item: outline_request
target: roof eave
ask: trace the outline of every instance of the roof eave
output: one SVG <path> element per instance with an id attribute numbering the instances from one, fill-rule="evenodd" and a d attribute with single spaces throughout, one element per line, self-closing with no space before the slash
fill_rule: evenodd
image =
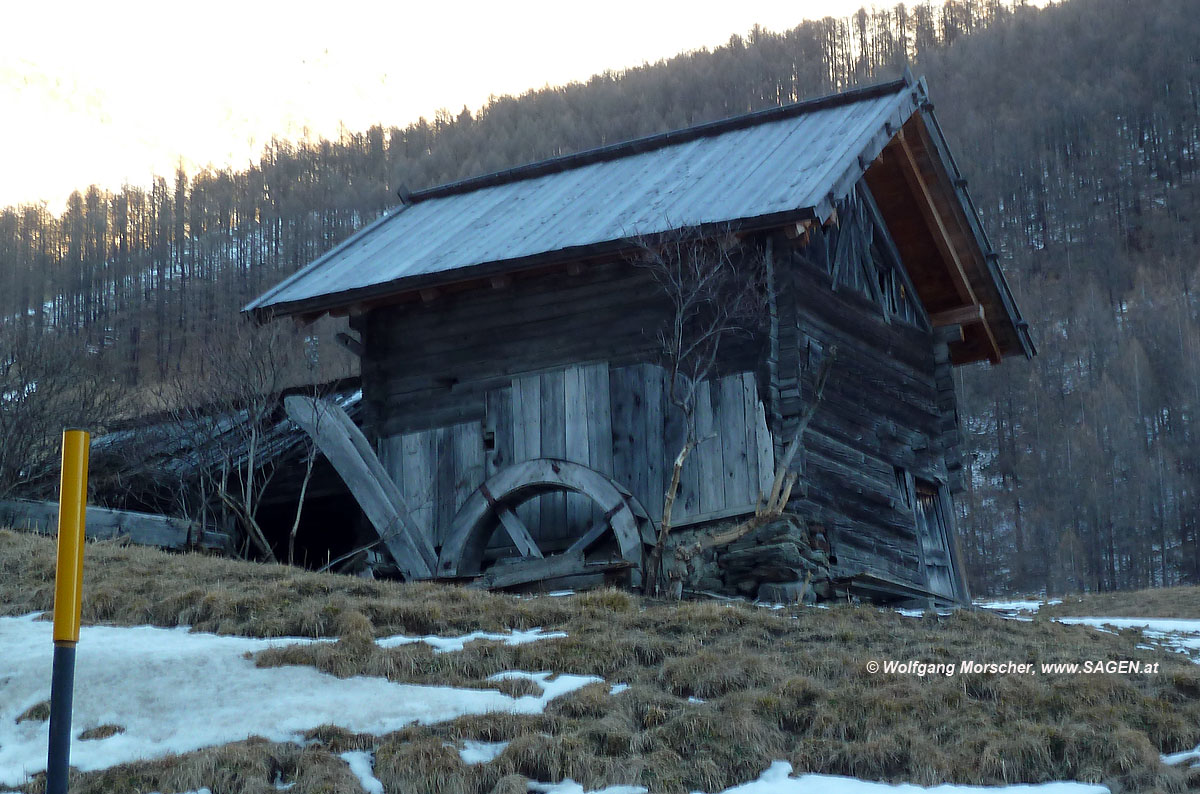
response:
<path id="1" fill-rule="evenodd" d="M 260 322 L 265 322 L 276 316 L 285 316 L 295 313 L 280 310 L 288 304 L 274 304 L 271 299 L 291 285 L 321 267 L 345 248 L 359 242 L 378 231 L 381 227 L 393 220 L 410 205 L 406 203 L 384 211 L 381 216 L 357 231 L 311 262 L 260 295 L 241 309 L 241 313 L 250 315 Z"/>
<path id="2" fill-rule="evenodd" d="M 638 236 L 630 236 L 608 241 L 559 249 L 530 256 L 504 260 L 496 260 L 454 270 L 415 275 L 365 287 L 324 294 L 301 300 L 277 303 L 261 303 L 261 299 L 243 309 L 261 321 L 281 317 L 347 313 L 369 305 L 388 302 L 425 289 L 469 282 L 524 270 L 553 266 L 580 260 L 628 255 L 638 247 Z M 778 228 L 805 221 L 820 219 L 823 203 L 817 207 L 807 207 L 748 218 L 708 223 L 671 231 L 676 232 L 692 232 L 703 235 L 724 232 L 743 234 Z"/>
<path id="3" fill-rule="evenodd" d="M 1022 317 L 1006 278 L 998 263 L 999 255 L 993 248 L 981 221 L 976 207 L 966 187 L 966 183 L 950 150 L 931 103 L 927 97 L 925 81 L 923 77 L 917 83 L 923 100 L 919 103 L 919 111 L 940 159 L 951 179 L 951 190 L 959 202 L 971 233 L 982 254 L 990 276 L 995 285 L 1005 312 L 1004 320 L 1010 325 L 1020 345 L 1020 350 L 1011 352 L 1023 354 L 1029 360 L 1038 353 L 1030 335 L 1029 323 Z"/>

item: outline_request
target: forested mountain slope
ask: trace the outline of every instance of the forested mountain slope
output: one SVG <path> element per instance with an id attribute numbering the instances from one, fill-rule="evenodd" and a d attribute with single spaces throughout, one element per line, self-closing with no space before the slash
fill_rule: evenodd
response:
<path id="1" fill-rule="evenodd" d="M 1200 21 L 1191 0 L 1073 0 L 1041 10 L 993 0 L 958 0 L 860 12 L 849 19 L 807 22 L 784 34 L 756 30 L 714 51 L 699 51 L 576 84 L 495 99 L 477 112 L 439 113 L 402 129 L 377 127 L 333 141 L 273 142 L 253 168 L 156 177 L 149 188 L 73 193 L 59 218 L 40 205 L 0 209 L 0 314 L 7 328 L 46 329 L 88 349 L 133 392 L 197 367 L 205 349 L 221 341 L 241 304 L 393 205 L 398 187 L 413 189 L 511 165 L 895 77 L 906 63 L 927 76 L 938 113 L 1041 350 L 1037 360 L 961 370 L 963 413 L 973 460 L 964 547 L 976 590 L 1084 587 L 1099 589 L 1200 582 L 1200 327 L 1197 147 L 1200 143 Z M 344 364 L 323 344 L 315 377 L 335 374 Z"/>

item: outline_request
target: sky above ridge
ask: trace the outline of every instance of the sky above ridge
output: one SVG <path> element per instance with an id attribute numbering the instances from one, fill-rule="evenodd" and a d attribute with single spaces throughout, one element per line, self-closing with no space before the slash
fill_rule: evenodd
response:
<path id="1" fill-rule="evenodd" d="M 686 50 L 718 46 L 758 24 L 770 30 L 787 30 L 807 18 L 850 15 L 860 0 L 767 0 L 668 2 L 613 0 L 603 5 L 521 0 L 508 3 L 419 3 L 367 0 L 345 5 L 307 0 L 215 0 L 199 5 L 157 0 L 112 0 L 106 3 L 45 0 L 6 7 L 0 26 L 0 198 L 0 206 L 45 200 L 57 213 L 70 192 L 94 183 L 113 190 L 123 184 L 146 185 L 153 174 L 171 174 L 180 161 L 191 172 L 204 165 L 245 167 L 271 138 L 336 137 L 341 127 L 358 131 L 376 123 L 402 126 L 440 108 L 477 110 L 492 95 L 512 94 L 657 60 Z"/>
<path id="2" fill-rule="evenodd" d="M 45 1 L 7 7 L 0 32 L 0 206 L 44 200 L 57 212 L 71 191 L 95 183 L 107 188 L 148 183 L 152 174 L 171 174 L 180 159 L 190 171 L 205 165 L 245 167 L 272 137 L 338 136 L 339 124 L 356 131 L 374 124 L 403 125 L 443 108 L 477 110 L 491 95 L 518 94 L 531 88 L 585 79 L 593 73 L 651 62 L 684 50 L 717 46 L 757 24 L 776 31 L 793 27 L 806 17 L 849 14 L 858 4 L 850 1 L 649 3 L 615 0 L 602 6 L 556 2 L 456 3 L 357 2 L 352 4 L 215 0 L 201 5 L 127 0 L 102 3 Z"/>

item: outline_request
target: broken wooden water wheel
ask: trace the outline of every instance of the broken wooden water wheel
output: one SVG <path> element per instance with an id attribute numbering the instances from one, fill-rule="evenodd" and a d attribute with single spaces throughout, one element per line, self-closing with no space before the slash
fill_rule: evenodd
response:
<path id="1" fill-rule="evenodd" d="M 538 458 L 510 465 L 493 476 L 468 497 L 454 519 L 438 560 L 437 575 L 445 577 L 479 577 L 480 585 L 496 588 L 514 586 L 533 582 L 624 570 L 628 571 L 628 583 L 633 586 L 640 584 L 645 546 L 654 540 L 647 513 L 629 491 L 606 475 L 581 464 L 550 458 Z M 599 517 L 564 550 L 544 548 L 518 515 L 517 507 L 542 495 L 559 492 L 584 495 L 594 503 Z M 498 529 L 507 535 L 515 552 L 512 556 L 493 561 L 484 560 L 491 540 Z"/>

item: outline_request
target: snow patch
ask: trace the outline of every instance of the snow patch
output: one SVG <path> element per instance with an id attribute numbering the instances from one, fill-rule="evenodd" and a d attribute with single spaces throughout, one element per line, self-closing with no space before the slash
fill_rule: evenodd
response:
<path id="1" fill-rule="evenodd" d="M 630 685 L 623 683 L 615 683 L 610 688 L 610 695 L 617 695 L 622 693 L 630 689 Z"/>
<path id="2" fill-rule="evenodd" d="M 648 789 L 640 786 L 626 785 L 615 785 L 587 792 L 586 793 L 582 786 L 569 778 L 560 783 L 554 784 L 528 782 L 528 790 L 532 792 L 539 792 L 543 794 L 647 794 Z"/>
<path id="3" fill-rule="evenodd" d="M 552 672 L 542 672 L 534 673 L 522 671 L 507 671 L 492 675 L 486 680 L 493 681 L 523 679 L 532 681 L 541 688 L 542 693 L 540 697 L 526 696 L 516 699 L 519 705 L 524 699 L 531 698 L 543 707 L 546 702 L 579 689 L 589 684 L 603 682 L 603 679 L 595 676 L 570 675 L 566 674 L 560 675 L 551 680 Z M 517 713 L 538 713 L 543 709 L 538 707 L 534 711 Z"/>
<path id="4" fill-rule="evenodd" d="M 1175 651 L 1195 656 L 1200 655 L 1200 619 L 1107 617 L 1059 617 L 1054 620 L 1066 624 L 1087 625 L 1104 632 L 1115 633 L 1113 629 L 1141 629 L 1144 636 L 1158 641 Z M 1200 664 L 1200 657 L 1196 661 Z"/>
<path id="5" fill-rule="evenodd" d="M 1110 794 L 1108 787 L 1071 782 L 1055 782 L 1040 784 L 1022 784 L 994 787 L 944 784 L 926 788 L 911 784 L 892 784 L 866 781 L 850 777 L 810 774 L 793 777 L 791 764 L 777 760 L 756 780 L 724 790 L 721 794 Z M 647 789 L 637 786 L 617 785 L 589 792 L 573 780 L 568 779 L 559 784 L 529 783 L 529 790 L 546 794 L 646 794 Z"/>
<path id="6" fill-rule="evenodd" d="M 346 761 L 352 774 L 356 777 L 367 794 L 385 794 L 383 784 L 373 775 L 374 761 L 373 753 L 362 751 L 350 751 L 340 754 L 341 758 Z"/>
<path id="7" fill-rule="evenodd" d="M 974 605 L 980 608 L 998 611 L 1030 611 L 1035 612 L 1039 610 L 1042 605 L 1047 605 L 1061 603 L 1060 600 L 1045 602 L 1038 600 L 1011 600 L 1009 601 L 980 601 L 974 602 Z"/>
<path id="8" fill-rule="evenodd" d="M 928 794 L 1056 794 L 1110 794 L 1108 787 L 1071 782 L 1056 782 L 1027 785 L 1023 784 L 995 787 L 944 784 L 928 788 L 910 784 L 891 784 L 866 781 L 849 777 L 809 774 L 793 777 L 791 764 L 783 761 L 775 761 L 757 780 L 727 789 L 720 794 L 917 794 L 921 792 Z"/>
<path id="9" fill-rule="evenodd" d="M 1195 761 L 1190 766 L 1194 768 L 1200 767 L 1200 745 L 1195 749 L 1161 756 L 1162 762 L 1169 766 L 1174 766 L 1182 764 L 1189 761 Z"/>
<path id="10" fill-rule="evenodd" d="M 1043 606 L 1049 606 L 1064 603 L 1061 599 L 1040 600 L 1022 599 L 1002 600 L 974 601 L 973 605 L 980 608 L 998 611 L 1007 611 L 1011 612 L 1024 611 L 1037 612 Z"/>
<path id="11" fill-rule="evenodd" d="M 308 667 L 256 668 L 252 655 L 265 649 L 305 641 L 298 638 L 257 639 L 193 633 L 184 628 L 90 626 L 82 629 L 78 647 L 73 727 L 75 734 L 106 723 L 124 726 L 126 731 L 100 740 L 71 742 L 71 765 L 88 772 L 134 761 L 152 759 L 260 736 L 274 742 L 300 741 L 304 733 L 323 724 L 338 725 L 352 732 L 382 735 L 414 723 L 430 724 L 488 712 L 540 713 L 549 701 L 601 678 L 517 672 L 506 677 L 525 677 L 539 684 L 543 694 L 515 698 L 499 691 L 392 683 L 382 678 L 359 677 L 339 679 Z M 46 767 L 47 722 L 15 721 L 29 707 L 49 698 L 53 624 L 29 617 L 0 617 L 0 786 L 19 786 Z"/>
<path id="12" fill-rule="evenodd" d="M 418 637 L 399 635 L 379 639 L 375 641 L 381 648 L 391 648 L 420 642 L 424 642 L 434 648 L 435 653 L 441 653 L 462 651 L 467 643 L 482 640 L 500 642 L 508 646 L 515 646 L 546 639 L 563 638 L 569 636 L 564 632 L 545 632 L 539 627 L 523 631 L 511 630 L 506 634 L 501 634 L 478 631 L 457 637 L 443 637 L 432 635 Z"/>
<path id="13" fill-rule="evenodd" d="M 509 742 L 484 742 L 468 740 L 463 740 L 461 748 L 457 748 L 462 761 L 467 764 L 482 764 L 490 762 L 500 755 L 509 744 Z"/>

